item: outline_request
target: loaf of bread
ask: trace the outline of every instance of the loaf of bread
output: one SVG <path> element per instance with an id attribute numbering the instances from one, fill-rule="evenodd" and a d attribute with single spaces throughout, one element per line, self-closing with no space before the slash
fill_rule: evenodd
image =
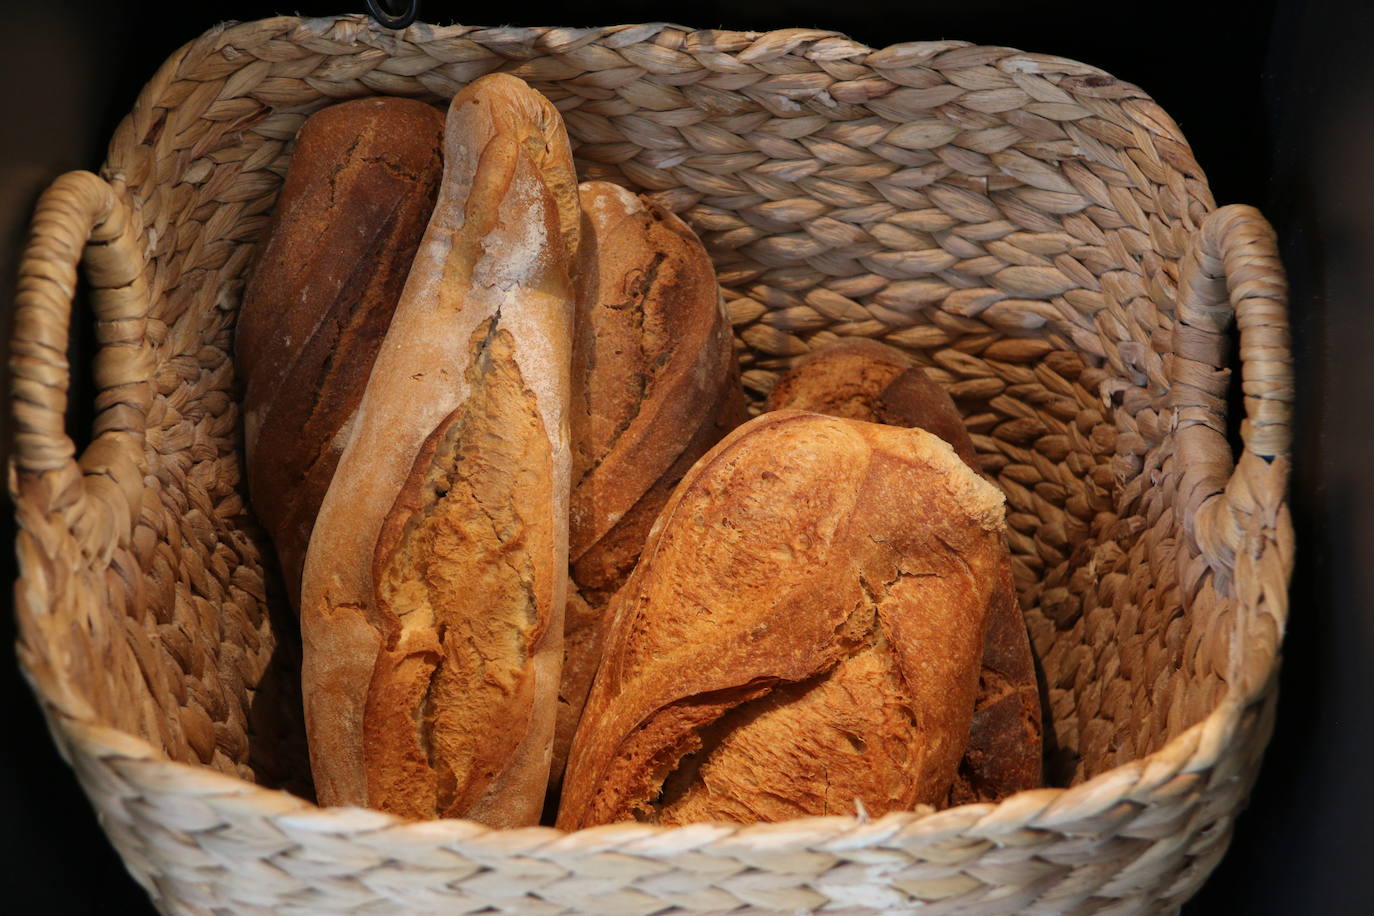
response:
<path id="1" fill-rule="evenodd" d="M 370 98 L 336 104 L 314 114 L 302 125 L 264 246 L 246 286 L 235 336 L 236 361 L 244 387 L 246 463 L 250 496 L 256 514 L 273 541 L 291 604 L 298 607 L 304 557 L 316 516 L 342 449 L 343 431 L 354 414 L 433 207 L 442 172 L 443 114 L 422 102 L 398 98 Z"/>
<path id="2" fill-rule="evenodd" d="M 1004 559 L 1002 494 L 964 464 L 945 442 L 926 432 L 783 410 L 754 419 L 729 435 L 690 470 L 665 507 L 629 580 L 613 600 L 604 654 L 572 748 L 557 825 L 568 830 L 634 818 L 666 825 L 708 820 L 771 821 L 803 816 L 853 813 L 858 802 L 872 815 L 947 799 L 967 739 L 977 686 L 986 615 Z"/>
<path id="3" fill-rule="evenodd" d="M 780 378 L 767 399 L 766 410 L 789 408 L 824 413 L 834 416 L 899 426 L 924 428 L 948 442 L 966 463 L 978 470 L 975 451 L 958 412 L 948 394 L 929 379 L 908 355 L 884 343 L 864 338 L 848 338 L 811 352 Z"/>
<path id="4" fill-rule="evenodd" d="M 999 569 L 998 583 L 989 612 L 979 688 L 969 739 L 948 803 L 993 802 L 1019 791 L 1042 785 L 1042 714 L 1034 662 L 1008 562 Z M 793 408 L 891 425 L 926 429 L 944 439 L 971 468 L 978 469 L 973 444 L 949 395 L 929 378 L 906 354 L 880 342 L 855 338 L 815 351 L 780 379 L 767 401 L 770 409 Z"/>
<path id="5" fill-rule="evenodd" d="M 454 97 L 445 123 L 444 174 L 435 209 L 353 423 L 308 549 L 302 598 L 303 688 L 312 762 L 320 803 L 366 805 L 413 818 L 465 817 L 503 828 L 537 823 L 548 777 L 562 646 L 562 618 L 567 579 L 567 526 L 571 460 L 568 433 L 569 374 L 573 301 L 570 275 L 579 233 L 576 182 L 562 118 L 548 101 L 513 76 L 491 74 Z"/>
<path id="6" fill-rule="evenodd" d="M 600 656 L 600 627 L 606 605 L 632 570 L 651 526 L 679 480 L 701 455 L 746 418 L 732 336 L 710 260 L 696 235 L 673 214 L 613 183 L 588 181 L 579 188 L 583 218 L 578 270 L 570 424 L 573 449 L 573 486 L 570 504 L 570 560 L 578 595 L 570 601 L 565 624 L 565 654 L 552 774 L 556 786 Z"/>

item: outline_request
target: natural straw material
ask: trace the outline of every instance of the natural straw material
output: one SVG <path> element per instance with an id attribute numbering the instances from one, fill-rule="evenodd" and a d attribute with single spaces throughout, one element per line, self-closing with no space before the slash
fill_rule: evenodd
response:
<path id="1" fill-rule="evenodd" d="M 354 15 L 335 19 L 282 18 L 218 27 L 176 53 L 156 74 L 114 136 L 102 175 L 65 175 L 42 197 L 24 261 L 11 351 L 17 436 L 11 480 L 19 521 L 19 654 L 58 741 L 130 869 L 165 912 L 501 912 L 630 914 L 817 909 L 854 913 L 932 903 L 923 913 L 1169 912 L 1194 891 L 1221 857 L 1269 736 L 1293 545 L 1285 498 L 1292 386 L 1283 276 L 1270 227 L 1251 207 L 1215 208 L 1202 173 L 1174 123 L 1141 90 L 1072 60 L 953 42 L 918 42 L 873 50 L 830 32 L 795 30 L 760 34 L 696 31 L 660 24 L 586 30 L 414 26 L 395 34 Z M 746 827 L 617 825 L 568 835 L 544 828 L 500 832 L 458 821 L 411 824 L 373 811 L 325 810 L 271 785 L 304 790 L 291 622 L 274 617 L 277 586 L 243 497 L 238 392 L 228 352 L 243 281 L 305 115 L 335 100 L 383 93 L 442 101 L 475 77 L 500 68 L 532 82 L 563 110 L 584 177 L 615 177 L 654 194 L 703 234 L 725 287 L 749 391 L 757 400 L 791 359 L 842 335 L 877 337 L 912 352 L 965 410 L 983 466 L 1006 493 L 1016 577 L 1049 692 L 1054 787 L 951 810 Z M 98 323 L 96 431 L 78 460 L 63 427 L 69 369 L 64 359 L 77 261 L 84 253 Z M 1244 397 L 1243 450 L 1233 464 L 1225 423 L 1234 316 Z"/>

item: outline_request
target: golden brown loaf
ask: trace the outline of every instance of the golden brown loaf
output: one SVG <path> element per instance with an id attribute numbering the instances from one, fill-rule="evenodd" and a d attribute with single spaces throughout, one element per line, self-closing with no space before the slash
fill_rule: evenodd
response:
<path id="1" fill-rule="evenodd" d="M 432 210 L 441 177 L 443 114 L 422 102 L 397 98 L 373 98 L 346 102 L 318 111 L 302 125 L 262 253 L 248 282 L 236 329 L 236 359 L 245 387 L 245 446 L 250 494 L 256 514 L 272 538 L 292 605 L 298 607 L 301 575 L 311 530 L 343 446 L 340 432 L 353 416 Z"/>
<path id="2" fill-rule="evenodd" d="M 570 277 L 578 233 L 576 186 L 569 147 L 560 117 L 549 102 L 514 77 L 496 74 L 477 81 L 453 98 L 446 123 L 444 178 L 434 211 L 319 516 L 307 557 L 302 602 L 303 684 L 313 769 L 320 803 L 368 805 L 409 817 L 465 817 L 502 827 L 536 823 L 547 783 L 562 646 L 570 458 L 567 427 L 572 293 Z"/>
<path id="3" fill-rule="evenodd" d="M 553 779 L 556 784 L 600 656 L 600 623 L 606 605 L 633 568 L 648 532 L 678 481 L 701 455 L 746 418 L 731 332 L 710 261 L 697 236 L 673 214 L 614 184 L 589 181 L 579 187 L 583 218 L 578 270 L 570 423 L 573 449 L 573 487 L 570 503 L 570 561 L 578 594 L 570 600 L 565 625 L 565 658 L 554 752 Z"/>
<path id="4" fill-rule="evenodd" d="M 557 826 L 570 829 L 635 818 L 665 824 L 704 820 L 756 821 L 853 812 L 858 798 L 871 815 L 946 800 L 968 734 L 989 601 L 1003 560 L 1003 497 L 931 433 L 791 411 L 763 415 L 733 432 L 694 466 L 670 498 L 629 580 L 613 601 L 605 653 L 572 748 Z"/>
<path id="5" fill-rule="evenodd" d="M 1039 787 L 1042 782 L 1042 712 L 1033 657 L 1008 564 L 1003 563 L 989 613 L 978 693 L 969 741 L 950 795 L 949 804 L 998 800 L 1017 791 Z M 768 400 L 769 409 L 794 408 L 899 426 L 923 428 L 940 436 L 974 469 L 978 467 L 972 442 L 949 395 L 935 383 L 904 353 L 877 341 L 856 338 L 815 351 L 779 380 Z"/>

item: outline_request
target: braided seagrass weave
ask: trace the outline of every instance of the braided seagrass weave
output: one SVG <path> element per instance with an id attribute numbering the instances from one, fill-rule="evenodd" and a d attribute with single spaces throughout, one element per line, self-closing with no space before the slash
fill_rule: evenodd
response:
<path id="1" fill-rule="evenodd" d="M 226 24 L 184 47 L 157 72 L 113 137 L 102 175 L 65 175 L 41 199 L 25 259 L 11 349 L 17 441 L 10 481 L 20 521 L 19 654 L 55 735 L 129 867 L 164 912 L 501 912 L 630 914 L 788 910 L 1010 913 L 1172 911 L 1198 887 L 1222 855 L 1269 736 L 1293 545 L 1285 496 L 1292 387 L 1283 277 L 1270 227 L 1251 207 L 1215 208 L 1203 175 L 1174 123 L 1140 90 L 1075 61 L 956 42 L 918 42 L 874 50 L 832 33 L 800 30 L 760 34 L 696 31 L 660 24 L 589 30 L 413 26 L 394 34 L 354 16 Z M 406 823 L 378 812 L 318 808 L 307 799 L 292 632 L 243 496 L 231 337 L 242 284 L 304 117 L 334 100 L 380 93 L 445 100 L 474 77 L 501 68 L 534 84 L 563 110 L 584 177 L 613 177 L 650 192 L 690 221 L 712 250 L 740 344 L 746 386 L 757 400 L 792 359 L 840 335 L 878 337 L 918 357 L 964 409 L 984 467 L 1006 493 L 1017 583 L 1048 688 L 1053 785 L 994 805 L 747 827 L 617 825 L 568 835 L 546 828 L 496 832 L 467 822 Z M 98 322 L 96 430 L 80 458 L 63 431 L 69 369 L 64 359 L 77 262 L 84 254 Z M 1244 448 L 1233 462 L 1225 418 L 1233 317 L 1239 328 Z"/>

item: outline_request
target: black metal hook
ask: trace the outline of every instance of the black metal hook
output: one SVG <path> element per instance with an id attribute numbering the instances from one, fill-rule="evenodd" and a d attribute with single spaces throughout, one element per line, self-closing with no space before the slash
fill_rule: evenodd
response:
<path id="1" fill-rule="evenodd" d="M 407 8 L 399 14 L 392 14 L 383 7 L 383 0 L 365 0 L 369 12 L 376 21 L 385 28 L 397 30 L 402 29 L 414 22 L 417 17 L 419 9 L 419 0 L 408 0 Z"/>

